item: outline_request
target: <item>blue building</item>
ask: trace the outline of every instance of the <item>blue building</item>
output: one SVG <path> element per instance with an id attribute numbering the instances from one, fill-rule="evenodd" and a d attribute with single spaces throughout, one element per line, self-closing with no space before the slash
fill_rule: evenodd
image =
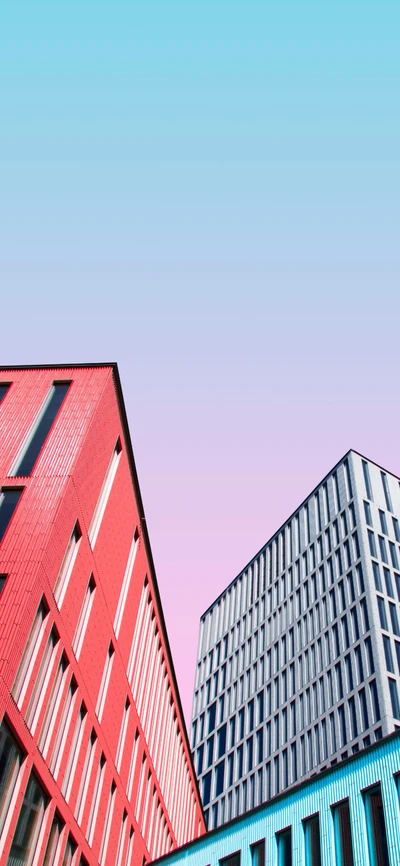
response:
<path id="1" fill-rule="evenodd" d="M 158 860 L 164 866 L 243 866 L 400 866 L 400 734 L 395 733 L 291 788 L 252 810 Z"/>

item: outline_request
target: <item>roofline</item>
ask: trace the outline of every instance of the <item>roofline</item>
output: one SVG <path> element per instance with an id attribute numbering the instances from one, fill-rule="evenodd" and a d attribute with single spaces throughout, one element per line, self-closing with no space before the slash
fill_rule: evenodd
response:
<path id="1" fill-rule="evenodd" d="M 343 765 L 347 765 L 358 760 L 366 754 L 378 749 L 394 739 L 400 739 L 400 729 L 394 732 L 362 749 L 356 753 L 350 755 L 346 758 L 341 760 L 336 764 L 316 773 L 310 777 L 290 786 L 283 791 L 253 808 L 235 817 L 229 821 L 211 830 L 209 830 L 203 835 L 171 851 L 159 858 L 153 860 L 151 866 L 155 863 L 160 863 L 174 857 L 184 851 L 187 852 L 190 847 L 202 843 L 210 837 L 222 832 L 226 835 L 227 830 L 241 821 L 246 821 L 251 816 L 260 813 L 271 805 L 274 806 L 289 796 L 295 795 L 299 790 L 317 782 L 321 777 L 325 778 L 341 769 Z"/>
<path id="2" fill-rule="evenodd" d="M 100 362 L 96 363 L 78 363 L 0 366 L 0 371 L 26 370 L 34 370 L 108 368 L 112 370 L 125 441 L 128 460 L 135 494 L 142 533 L 153 586 L 164 644 L 164 648 L 168 663 L 175 694 L 178 712 L 181 718 L 182 730 L 192 771 L 192 776 L 195 789 L 197 793 L 200 811 L 205 824 L 204 811 L 197 776 L 194 767 L 184 714 L 168 637 L 151 547 L 135 461 L 121 382 L 118 366 L 117 362 Z"/>
<path id="3" fill-rule="evenodd" d="M 181 718 L 183 735 L 186 743 L 188 758 L 191 765 L 193 782 L 198 798 L 198 802 L 203 821 L 205 823 L 204 813 L 197 776 L 195 771 L 187 729 L 169 641 L 161 600 L 150 541 L 135 461 L 120 377 L 117 362 L 110 365 L 97 365 L 101 366 L 112 366 L 127 451 L 131 474 L 138 510 L 144 543 L 153 585 L 164 643 L 164 647 L 168 662 L 174 688 L 178 711 Z"/>
<path id="4" fill-rule="evenodd" d="M 33 370 L 69 369 L 98 368 L 110 368 L 117 369 L 117 362 L 89 362 L 87 363 L 66 363 L 27 365 L 0 365 L 0 370 L 9 371 L 16 370 L 18 371 Z"/>
<path id="5" fill-rule="evenodd" d="M 261 547 L 225 588 L 200 616 L 200 623 L 204 618 L 243 574 L 248 569 L 264 550 L 282 530 L 286 525 L 306 503 L 313 496 L 317 490 L 351 453 L 355 454 L 371 463 L 381 470 L 397 479 L 400 483 L 400 478 L 392 472 L 354 449 L 350 448 L 326 474 L 278 528 Z"/>

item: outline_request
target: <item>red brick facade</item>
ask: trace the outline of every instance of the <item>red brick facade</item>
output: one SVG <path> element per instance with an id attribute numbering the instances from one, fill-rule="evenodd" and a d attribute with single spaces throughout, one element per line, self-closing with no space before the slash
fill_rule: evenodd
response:
<path id="1" fill-rule="evenodd" d="M 6 514 L 7 489 L 23 491 L 0 542 L 0 570 L 3 586 L 0 598 L 0 711 L 2 720 L 0 751 L 0 864 L 99 864 L 103 866 L 131 866 L 156 857 L 204 832 L 203 818 L 164 625 L 116 366 L 99 366 L 0 370 L 0 386 L 10 383 L 0 402 L 0 516 Z M 34 426 L 55 383 L 71 382 L 28 478 L 10 474 L 35 431 Z"/>

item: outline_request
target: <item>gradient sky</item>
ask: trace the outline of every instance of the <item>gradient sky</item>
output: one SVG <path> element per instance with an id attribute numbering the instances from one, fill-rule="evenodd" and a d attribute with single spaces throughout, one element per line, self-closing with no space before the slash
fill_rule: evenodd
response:
<path id="1" fill-rule="evenodd" d="M 5 0 L 0 15 L 0 360 L 1 364 L 116 360 L 119 365 L 160 588 L 185 712 L 190 716 L 199 616 L 344 452 L 352 447 L 400 475 L 399 341 L 400 275 L 400 2 L 268 2 L 207 0 L 124 2 Z"/>

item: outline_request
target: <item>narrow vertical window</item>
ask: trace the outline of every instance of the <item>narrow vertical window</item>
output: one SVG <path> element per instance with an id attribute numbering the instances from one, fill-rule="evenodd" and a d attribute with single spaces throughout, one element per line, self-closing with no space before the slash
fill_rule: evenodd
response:
<path id="1" fill-rule="evenodd" d="M 12 797 L 17 781 L 20 767 L 24 759 L 25 755 L 4 720 L 0 727 L 0 835 L 1 835 L 9 810 Z"/>
<path id="2" fill-rule="evenodd" d="M 325 513 L 325 524 L 330 522 L 330 515 L 329 498 L 327 484 L 326 482 L 324 485 L 323 483 L 323 494 Z"/>
<path id="3" fill-rule="evenodd" d="M 116 792 L 116 783 L 112 781 L 107 805 L 107 809 L 103 833 L 100 850 L 99 859 L 100 866 L 105 866 L 109 839 L 114 809 Z"/>
<path id="4" fill-rule="evenodd" d="M 368 463 L 364 460 L 362 460 L 362 464 L 365 486 L 367 500 L 373 501 L 372 489 L 370 479 Z"/>
<path id="5" fill-rule="evenodd" d="M 122 586 L 114 622 L 114 632 L 118 638 L 121 626 L 126 602 L 130 586 L 135 559 L 138 546 L 139 536 L 138 529 L 135 528 L 134 534 L 128 558 Z"/>
<path id="6" fill-rule="evenodd" d="M 96 713 L 100 722 L 101 720 L 104 709 L 107 692 L 111 674 L 115 651 L 112 641 L 110 642 L 105 665 L 96 708 Z"/>
<path id="7" fill-rule="evenodd" d="M 123 812 L 121 827 L 119 838 L 117 854 L 116 861 L 116 866 L 122 866 L 122 860 L 125 843 L 125 839 L 128 822 L 128 814 L 125 808 Z"/>
<path id="8" fill-rule="evenodd" d="M 77 659 L 79 659 L 92 607 L 94 600 L 96 585 L 93 574 L 90 577 L 86 590 L 84 599 L 73 639 L 72 646 L 74 652 Z"/>
<path id="9" fill-rule="evenodd" d="M 393 512 L 393 508 L 391 498 L 388 480 L 386 473 L 381 470 L 381 476 L 383 489 L 385 498 L 386 506 L 388 511 Z"/>
<path id="10" fill-rule="evenodd" d="M 94 549 L 103 517 L 116 474 L 120 457 L 122 450 L 121 439 L 118 437 L 116 444 L 114 448 L 110 462 L 108 466 L 99 496 L 90 525 L 88 535 L 92 549 Z"/>
<path id="11" fill-rule="evenodd" d="M 226 857 L 219 860 L 219 866 L 240 866 L 240 851 L 238 851 Z"/>
<path id="12" fill-rule="evenodd" d="M 41 786 L 32 773 L 31 773 L 21 807 L 9 854 L 7 862 L 7 866 L 23 866 L 31 863 L 38 839 L 41 828 L 45 810 L 48 803 L 48 798 Z"/>
<path id="13" fill-rule="evenodd" d="M 346 489 L 347 497 L 348 500 L 352 499 L 352 488 L 350 472 L 348 460 L 346 459 L 344 462 L 344 473 Z"/>
<path id="14" fill-rule="evenodd" d="M 69 662 L 64 652 L 62 655 L 57 670 L 49 700 L 48 701 L 45 715 L 38 741 L 39 748 L 45 758 L 46 758 L 57 717 L 59 707 L 64 686 L 66 672 L 68 668 Z"/>
<path id="15" fill-rule="evenodd" d="M 278 854 L 278 866 L 292 866 L 292 832 L 291 827 L 276 834 Z"/>
<path id="16" fill-rule="evenodd" d="M 56 810 L 52 823 L 43 863 L 43 866 L 54 866 L 57 857 L 62 833 L 65 825 L 64 822 Z"/>
<path id="17" fill-rule="evenodd" d="M 46 626 L 47 617 L 49 613 L 49 609 L 44 597 L 40 604 L 31 629 L 11 692 L 12 696 L 16 702 L 19 709 L 21 708 L 40 647 Z"/>
<path id="18" fill-rule="evenodd" d="M 87 748 L 77 800 L 74 815 L 79 825 L 81 823 L 86 802 L 86 800 L 96 748 L 97 738 L 94 729 L 92 729 Z"/>
<path id="19" fill-rule="evenodd" d="M 106 764 L 106 760 L 103 752 L 101 755 L 96 778 L 91 807 L 86 835 L 89 845 L 92 845 L 101 795 L 105 772 Z"/>
<path id="20" fill-rule="evenodd" d="M 0 383 L 0 403 L 1 403 L 5 396 L 10 386 L 10 383 Z"/>
<path id="21" fill-rule="evenodd" d="M 332 807 L 333 820 L 334 824 L 334 833 L 336 860 L 337 866 L 354 866 L 351 826 L 349 803 L 347 799 L 336 806 Z"/>
<path id="22" fill-rule="evenodd" d="M 59 640 L 59 635 L 54 625 L 50 633 L 42 658 L 30 699 L 26 715 L 26 722 L 32 734 L 34 733 L 44 701 L 49 683 L 52 673 L 56 650 Z"/>
<path id="23" fill-rule="evenodd" d="M 396 680 L 388 677 L 390 695 L 391 699 L 393 717 L 398 720 L 400 717 L 400 709 L 398 692 Z"/>
<path id="24" fill-rule="evenodd" d="M 321 866 L 321 854 L 320 835 L 319 816 L 318 814 L 309 818 L 303 822 L 305 838 L 306 866 Z"/>
<path id="25" fill-rule="evenodd" d="M 6 574 L 0 573 L 0 596 L 4 588 L 5 584 L 7 580 L 8 575 Z"/>
<path id="26" fill-rule="evenodd" d="M 50 769 L 54 777 L 57 778 L 67 738 L 73 711 L 77 689 L 77 684 L 74 676 L 72 676 L 67 695 L 65 700 L 61 718 L 49 763 Z"/>
<path id="27" fill-rule="evenodd" d="M 4 488 L 0 490 L 0 542 L 2 541 L 13 515 L 22 493 L 22 489 L 8 488 Z"/>
<path id="28" fill-rule="evenodd" d="M 139 742 L 139 732 L 136 728 L 135 734 L 130 766 L 127 787 L 127 797 L 129 801 L 131 799 L 133 783 L 136 767 L 138 750 Z"/>
<path id="29" fill-rule="evenodd" d="M 341 505 L 340 502 L 340 496 L 337 472 L 333 472 L 333 490 L 334 494 L 335 510 L 337 514 L 340 510 Z"/>
<path id="30" fill-rule="evenodd" d="M 78 553 L 79 545 L 82 535 L 78 521 L 77 520 L 68 543 L 59 572 L 54 587 L 54 597 L 59 608 L 61 608 L 76 559 Z"/>
<path id="31" fill-rule="evenodd" d="M 83 702 L 82 702 L 76 722 L 66 768 L 61 788 L 63 794 L 67 802 L 69 801 L 77 764 L 82 742 L 87 712 L 86 708 Z"/>
<path id="32" fill-rule="evenodd" d="M 371 864 L 382 866 L 389 866 L 388 845 L 385 824 L 385 819 L 380 785 L 377 786 L 365 792 L 364 796 L 369 854 Z"/>
<path id="33" fill-rule="evenodd" d="M 10 477 L 25 477 L 30 475 L 49 432 L 70 386 L 70 382 L 54 383 L 46 399 L 44 404 L 37 417 L 10 473 Z"/>
<path id="34" fill-rule="evenodd" d="M 129 720 L 130 708 L 131 705 L 128 697 L 127 696 L 125 703 L 122 722 L 117 750 L 116 761 L 116 765 L 118 772 L 120 772 L 122 761 L 127 729 Z"/>
<path id="35" fill-rule="evenodd" d="M 251 850 L 251 866 L 265 866 L 265 840 L 261 840 L 255 844 L 251 845 L 250 852 Z"/>

